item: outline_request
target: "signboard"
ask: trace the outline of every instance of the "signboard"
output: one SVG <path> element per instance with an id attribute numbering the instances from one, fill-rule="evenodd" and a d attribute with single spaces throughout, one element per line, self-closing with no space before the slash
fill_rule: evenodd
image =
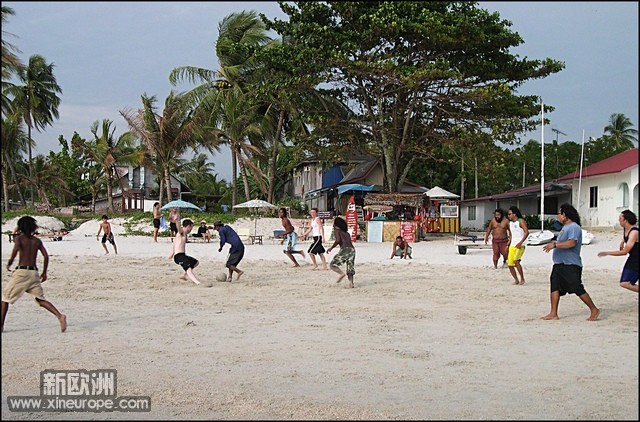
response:
<path id="1" fill-rule="evenodd" d="M 329 219 L 333 219 L 333 211 L 317 211 L 317 216 L 322 219 L 324 220 Z"/>
<path id="2" fill-rule="evenodd" d="M 383 221 L 373 221 L 371 220 L 367 222 L 367 242 L 383 242 Z"/>
<path id="3" fill-rule="evenodd" d="M 356 242 L 358 225 L 357 222 L 357 214 L 354 196 L 351 196 L 348 204 L 346 213 L 345 218 L 346 223 L 351 235 L 352 242 Z"/>
<path id="4" fill-rule="evenodd" d="M 410 243 L 414 243 L 415 239 L 414 232 L 415 227 L 415 223 L 407 221 L 403 222 L 401 222 L 400 229 L 401 236 L 402 236 L 404 240 Z"/>

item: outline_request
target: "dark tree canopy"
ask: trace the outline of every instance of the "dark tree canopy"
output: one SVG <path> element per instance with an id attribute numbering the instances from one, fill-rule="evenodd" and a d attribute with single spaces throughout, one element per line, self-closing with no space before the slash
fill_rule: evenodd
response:
<path id="1" fill-rule="evenodd" d="M 535 96 L 517 95 L 517 88 L 527 80 L 543 78 L 564 68 L 564 63 L 552 59 L 530 60 L 511 53 L 510 49 L 524 43 L 519 34 L 510 30 L 511 23 L 471 2 L 362 1 L 358 2 L 279 2 L 281 8 L 289 17 L 288 21 L 264 19 L 268 27 L 276 31 L 285 42 L 270 50 L 271 66 L 287 68 L 294 75 L 282 83 L 295 87 L 306 84 L 329 89 L 354 112 L 348 117 L 333 115 L 329 112 L 310 111 L 307 117 L 314 127 L 314 137 L 309 140 L 309 148 L 342 145 L 346 144 L 361 149 L 366 148 L 383 158 L 386 188 L 390 191 L 397 191 L 417 157 L 431 157 L 439 145 L 463 143 L 482 150 L 482 145 L 515 142 L 518 133 L 532 130 L 539 123 L 540 99 Z"/>

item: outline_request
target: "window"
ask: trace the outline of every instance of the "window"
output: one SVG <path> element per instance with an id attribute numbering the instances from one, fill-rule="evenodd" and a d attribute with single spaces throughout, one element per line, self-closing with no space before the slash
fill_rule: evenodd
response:
<path id="1" fill-rule="evenodd" d="M 629 204 L 629 188 L 627 184 L 627 183 L 622 182 L 619 186 L 618 190 L 619 194 L 619 203 L 618 201 L 619 206 L 624 208 L 628 208 Z"/>
<path id="2" fill-rule="evenodd" d="M 471 221 L 475 221 L 476 219 L 476 206 L 469 206 L 468 209 L 468 220 Z"/>
<path id="3" fill-rule="evenodd" d="M 589 197 L 590 208 L 597 208 L 598 202 L 598 187 L 596 186 L 592 186 L 594 187 L 590 187 L 590 199 Z"/>

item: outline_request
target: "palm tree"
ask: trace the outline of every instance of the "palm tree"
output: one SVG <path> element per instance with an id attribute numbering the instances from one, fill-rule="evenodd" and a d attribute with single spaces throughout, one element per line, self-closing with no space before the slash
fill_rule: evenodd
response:
<path id="1" fill-rule="evenodd" d="M 35 187 L 38 195 L 38 200 L 42 205 L 41 209 L 49 211 L 52 205 L 49 196 L 50 192 L 56 200 L 56 206 L 64 202 L 65 198 L 70 198 L 72 194 L 65 179 L 62 171 L 58 165 L 50 161 L 44 155 L 38 154 L 33 161 L 33 167 L 34 175 L 30 177 L 26 177 L 25 181 Z"/>
<path id="2" fill-rule="evenodd" d="M 172 91 L 166 99 L 164 109 L 161 115 L 156 114 L 155 104 L 156 100 L 155 96 L 150 97 L 145 94 L 141 96 L 143 107 L 135 113 L 130 110 L 123 110 L 119 112 L 128 124 L 132 132 L 136 134 L 147 149 L 150 155 L 161 167 L 161 177 L 164 182 L 168 201 L 172 200 L 171 187 L 171 167 L 189 148 L 196 150 L 201 147 L 217 150 L 219 145 L 211 132 L 207 132 L 203 129 L 202 120 L 185 102 L 183 96 Z"/>
<path id="3" fill-rule="evenodd" d="M 12 185 L 17 190 L 20 201 L 26 207 L 26 202 L 22 192 L 21 185 L 14 163 L 16 161 L 22 160 L 21 154 L 26 152 L 27 139 L 21 124 L 20 116 L 14 114 L 3 118 L 1 128 L 1 137 L 2 179 L 4 199 L 5 210 L 9 210 L 9 187 L 7 173 L 7 168 L 11 175 Z"/>
<path id="4" fill-rule="evenodd" d="M 136 148 L 134 144 L 135 139 L 133 133 L 126 132 L 116 139 L 114 137 L 115 127 L 111 130 L 112 121 L 108 119 L 103 119 L 100 133 L 98 132 L 99 124 L 98 120 L 92 124 L 91 131 L 94 136 L 93 141 L 87 141 L 79 137 L 73 137 L 72 142 L 73 146 L 80 151 L 94 163 L 101 166 L 106 179 L 106 183 L 108 203 L 108 210 L 115 211 L 113 200 L 113 184 L 114 180 L 117 176 L 116 165 L 125 165 L 129 164 L 136 165 L 140 164 L 144 158 L 144 152 L 141 148 Z"/>
<path id="5" fill-rule="evenodd" d="M 635 129 L 633 129 L 633 125 L 630 120 L 623 114 L 619 113 L 615 113 L 610 116 L 609 124 L 604 129 L 608 141 L 612 143 L 615 150 L 622 151 L 634 148 L 638 140 L 637 136 L 639 132 Z"/>
<path id="6" fill-rule="evenodd" d="M 17 76 L 21 84 L 17 85 L 7 83 L 3 89 L 3 93 L 13 98 L 12 105 L 13 109 L 20 114 L 27 127 L 29 166 L 29 176 L 33 177 L 32 158 L 32 143 L 31 132 L 33 127 L 39 131 L 52 123 L 54 119 L 59 118 L 58 108 L 60 103 L 60 99 L 57 94 L 62 92 L 53 73 L 54 64 L 48 64 L 42 55 L 31 55 L 27 67 L 18 69 Z M 30 194 L 33 202 L 33 187 Z"/>
<path id="7" fill-rule="evenodd" d="M 1 40 L 2 64 L 1 77 L 3 85 L 5 81 L 8 81 L 12 75 L 19 71 L 24 66 L 16 54 L 21 52 L 17 47 L 5 40 L 10 36 L 14 35 L 3 30 Z M 1 6 L 2 26 L 4 28 L 9 16 L 16 14 L 12 8 L 5 6 Z M 10 113 L 10 102 L 8 98 L 4 93 L 4 88 L 2 89 L 2 113 L 6 115 Z"/>
<path id="8" fill-rule="evenodd" d="M 272 40 L 268 35 L 264 24 L 255 11 L 244 11 L 228 15 L 220 23 L 218 27 L 219 36 L 216 42 L 216 53 L 221 68 L 216 71 L 198 67 L 188 66 L 179 67 L 172 70 L 169 77 L 170 82 L 175 85 L 180 81 L 186 80 L 192 83 L 201 83 L 186 94 L 187 101 L 197 106 L 205 113 L 210 113 L 212 125 L 214 131 L 216 123 L 221 122 L 221 109 L 226 101 L 234 104 L 227 104 L 226 109 L 232 109 L 242 98 L 243 92 L 242 88 L 255 65 L 254 58 L 254 52 L 258 49 L 269 44 Z M 243 157 L 238 155 L 241 150 L 251 148 L 245 143 L 246 139 L 238 138 L 239 133 L 229 136 L 222 136 L 227 141 L 234 139 L 240 143 L 236 145 L 229 145 L 232 152 L 232 206 L 236 204 L 237 194 L 236 176 L 238 164 L 246 162 Z M 232 115 L 228 112 L 227 123 Z M 260 171 L 255 165 L 255 171 Z M 245 191 L 249 188 L 245 184 Z"/>

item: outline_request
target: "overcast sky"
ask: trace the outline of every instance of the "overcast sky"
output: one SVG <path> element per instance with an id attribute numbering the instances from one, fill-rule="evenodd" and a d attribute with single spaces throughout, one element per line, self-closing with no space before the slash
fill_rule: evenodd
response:
<path id="1" fill-rule="evenodd" d="M 83 137 L 91 139 L 90 127 L 95 120 L 113 120 L 117 136 L 128 129 L 118 110 L 139 108 L 141 94 L 156 95 L 160 108 L 171 89 L 186 90 L 188 85 L 173 87 L 167 79 L 172 68 L 189 65 L 218 69 L 214 46 L 219 22 L 230 13 L 254 9 L 270 17 L 285 17 L 276 2 L 25 2 L 3 1 L 1 5 L 13 8 L 15 13 L 3 27 L 3 38 L 22 50 L 19 55 L 25 64 L 32 54 L 40 54 L 55 65 L 54 72 L 62 91 L 59 120 L 45 131 L 32 135 L 37 143 L 36 153 L 48 154 L 50 150 L 59 151 L 58 136 L 63 135 L 69 142 L 75 130 Z M 540 96 L 545 104 L 553 105 L 557 110 L 545 116 L 551 121 L 545 128 L 545 142 L 572 140 L 581 143 L 582 135 L 600 137 L 612 113 L 624 113 L 638 130 L 638 2 L 480 2 L 481 7 L 496 12 L 513 23 L 511 30 L 519 33 L 525 43 L 513 51 L 522 58 L 537 59 L 550 58 L 565 62 L 566 69 L 545 79 L 528 82 L 520 89 L 520 93 Z M 227 151 L 212 158 L 219 176 L 230 181 L 231 161 Z M 540 132 L 525 135 L 523 141 L 540 138 Z M 567 135 L 556 134 L 551 129 L 557 129 Z"/>

